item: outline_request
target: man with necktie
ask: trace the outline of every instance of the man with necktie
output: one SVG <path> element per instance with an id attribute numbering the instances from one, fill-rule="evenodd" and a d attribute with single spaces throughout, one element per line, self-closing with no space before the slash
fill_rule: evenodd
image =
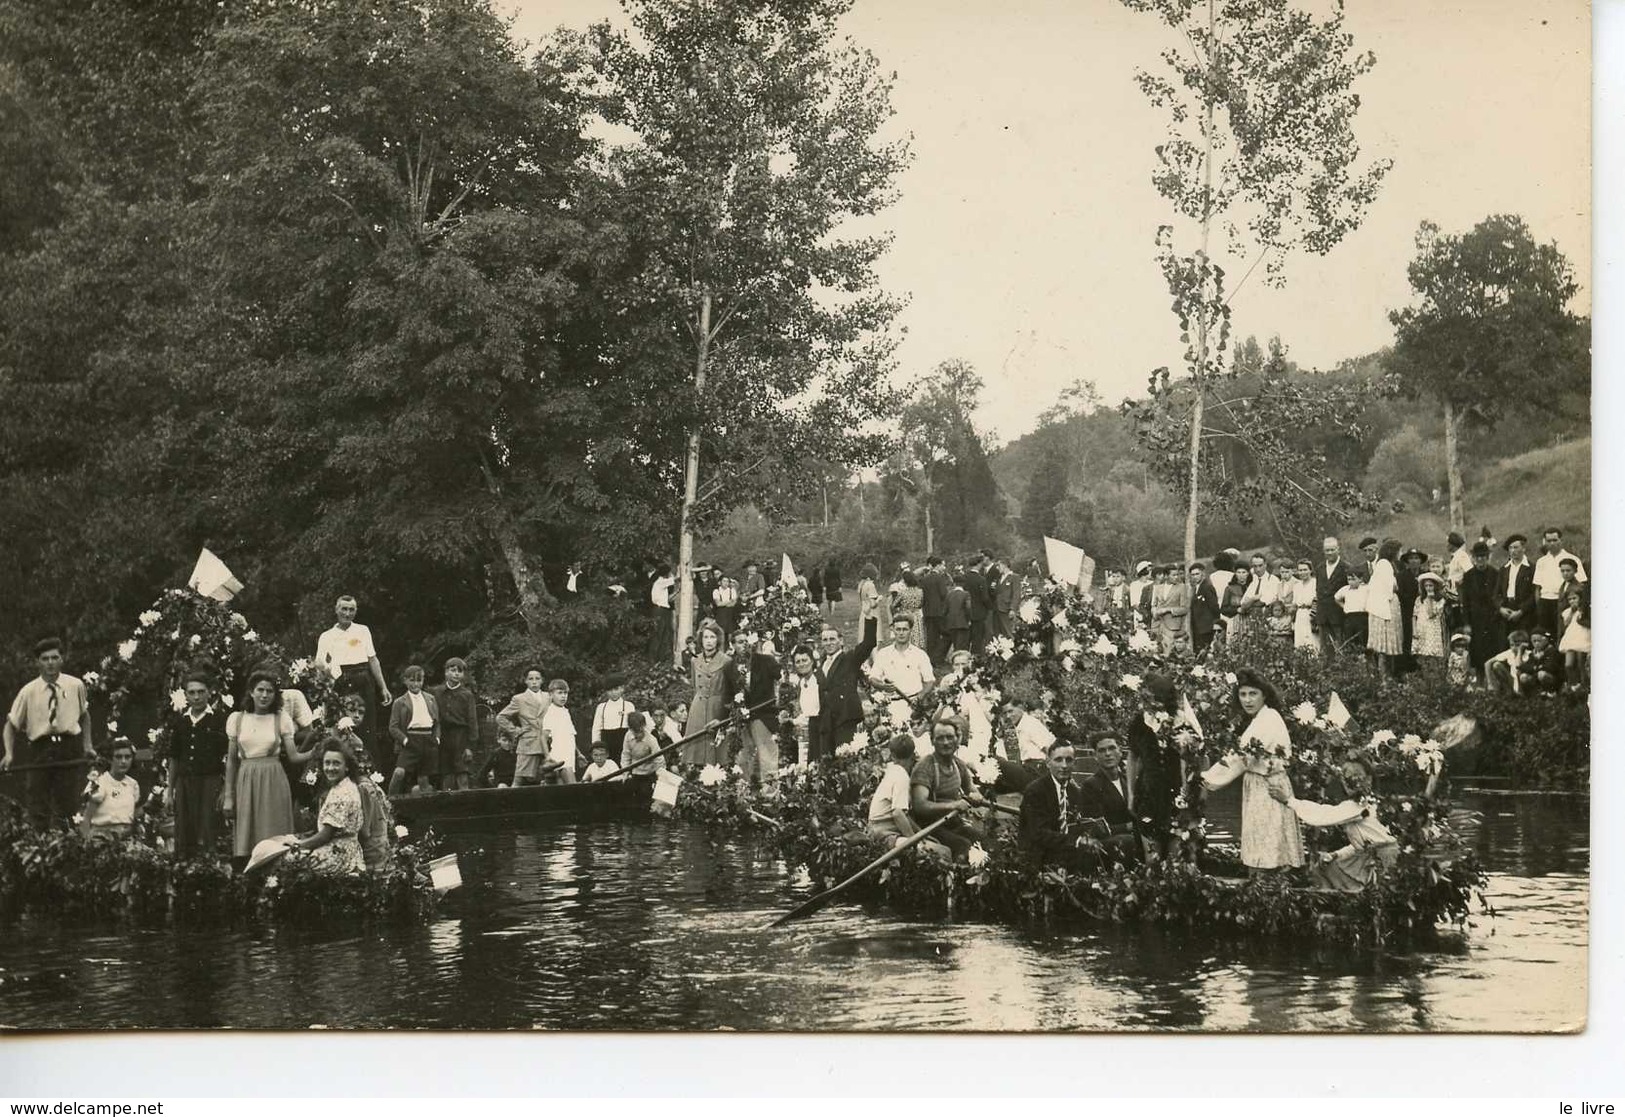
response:
<path id="1" fill-rule="evenodd" d="M 1079 811 L 1085 818 L 1103 820 L 1110 832 L 1101 842 L 1115 858 L 1133 863 L 1141 860 L 1142 852 L 1133 811 L 1133 787 L 1123 768 L 1123 751 L 1114 734 L 1099 734 L 1091 741 L 1100 769 L 1081 784 Z"/>
<path id="2" fill-rule="evenodd" d="M 1073 746 L 1065 739 L 1053 739 L 1049 746 L 1045 762 L 1046 774 L 1032 781 L 1023 791 L 1018 836 L 1019 845 L 1041 868 L 1055 866 L 1078 872 L 1088 872 L 1096 866 L 1099 843 L 1085 832 L 1078 817 L 1079 789 L 1072 781 Z"/>
<path id="3" fill-rule="evenodd" d="M 94 760 L 95 754 L 86 687 L 80 679 L 62 673 L 63 657 L 61 640 L 51 636 L 36 643 L 34 651 L 40 674 L 22 687 L 12 705 L 3 732 L 4 754 L 0 770 L 10 769 L 14 764 L 28 765 L 26 788 L 29 810 L 37 822 L 45 826 L 66 824 L 75 812 L 84 774 L 74 760 Z"/>

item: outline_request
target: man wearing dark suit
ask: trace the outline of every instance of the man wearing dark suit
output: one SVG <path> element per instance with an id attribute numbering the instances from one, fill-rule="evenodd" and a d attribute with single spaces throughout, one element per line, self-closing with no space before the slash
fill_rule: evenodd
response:
<path id="1" fill-rule="evenodd" d="M 781 670 L 776 657 L 755 652 L 749 635 L 740 629 L 733 632 L 730 662 L 724 669 L 725 689 L 732 702 L 751 709 L 776 699 Z M 740 750 L 739 763 L 747 781 L 758 781 L 765 775 L 776 773 L 779 766 L 779 745 L 775 734 L 779 716 L 774 706 L 768 706 L 752 714 L 744 729 L 744 747 Z"/>
<path id="2" fill-rule="evenodd" d="M 966 584 L 968 574 L 962 572 L 955 575 L 946 597 L 945 612 L 942 623 L 946 655 L 951 657 L 954 652 L 970 649 L 972 628 L 970 594 Z"/>
<path id="3" fill-rule="evenodd" d="M 824 679 L 822 702 L 823 755 L 832 755 L 837 747 L 850 743 L 857 728 L 862 722 L 863 716 L 859 685 L 863 665 L 870 657 L 876 647 L 878 618 L 871 618 L 866 622 L 863 640 L 854 650 L 843 650 L 844 638 L 837 628 L 827 625 L 820 632 L 820 669 Z"/>
<path id="4" fill-rule="evenodd" d="M 1201 660 L 1212 643 L 1215 631 L 1220 623 L 1221 612 L 1216 590 L 1206 571 L 1204 564 L 1198 562 L 1190 565 L 1188 571 L 1191 587 L 1190 621 L 1193 653 L 1196 659 Z"/>
<path id="5" fill-rule="evenodd" d="M 1100 769 L 1081 783 L 1079 810 L 1084 819 L 1103 819 L 1110 830 L 1110 836 L 1103 839 L 1101 843 L 1114 859 L 1135 863 L 1142 859 L 1142 851 L 1132 806 L 1132 788 L 1123 767 L 1121 746 L 1113 734 L 1100 734 L 1092 742 Z"/>
<path id="6" fill-rule="evenodd" d="M 970 648 L 978 652 L 985 647 L 987 640 L 987 619 L 992 610 L 993 603 L 988 581 L 984 569 L 986 559 L 978 554 L 972 560 L 964 576 L 964 586 L 969 597 L 969 632 Z"/>
<path id="7" fill-rule="evenodd" d="M 1502 621 L 1503 632 L 1521 629 L 1526 631 L 1535 624 L 1537 590 L 1534 581 L 1534 567 L 1527 559 L 1525 552 L 1527 540 L 1523 534 L 1514 534 L 1504 543 L 1509 562 L 1497 573 L 1495 603 Z M 1506 646 L 1504 635 L 1499 643 L 1503 650 Z"/>
<path id="8" fill-rule="evenodd" d="M 1085 835 L 1078 818 L 1079 789 L 1072 781 L 1073 747 L 1063 739 L 1056 739 L 1048 749 L 1045 774 L 1031 781 L 1023 791 L 1018 836 L 1020 847 L 1041 868 L 1057 866 L 1082 873 L 1094 867 L 1097 844 Z"/>
<path id="9" fill-rule="evenodd" d="M 1318 621 L 1321 649 L 1323 656 L 1341 648 L 1344 640 L 1345 619 L 1343 611 L 1335 596 L 1348 582 L 1350 568 L 1341 555 L 1340 541 L 1335 537 L 1328 536 L 1323 541 L 1323 562 L 1315 565 L 1316 593 L 1315 615 Z"/>
<path id="10" fill-rule="evenodd" d="M 946 612 L 946 601 L 950 583 L 948 576 L 942 568 L 942 561 L 937 555 L 931 555 L 917 576 L 922 594 L 921 614 L 924 624 L 924 649 L 934 663 L 943 660 L 945 653 L 943 642 L 943 623 Z"/>
<path id="11" fill-rule="evenodd" d="M 1014 611 L 1019 590 L 1019 580 L 1010 567 L 1009 561 L 1005 560 L 995 565 L 996 575 L 991 583 L 993 606 L 990 616 L 989 636 L 1010 636 L 1013 632 L 1012 615 Z"/>

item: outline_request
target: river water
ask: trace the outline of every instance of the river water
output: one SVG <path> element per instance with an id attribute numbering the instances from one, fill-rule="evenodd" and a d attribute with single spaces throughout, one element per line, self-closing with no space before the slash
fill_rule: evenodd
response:
<path id="1" fill-rule="evenodd" d="M 0 928 L 0 1024 L 17 1028 L 378 1028 L 780 1030 L 985 1030 L 1546 1031 L 1584 1025 L 1588 894 L 1588 805 L 1582 798 L 1468 794 L 1462 802 L 1486 815 L 1476 840 L 1489 871 L 1495 916 L 1426 950 L 1378 952 L 1259 942 L 1224 945 L 1137 928 L 1025 927 L 899 920 L 882 911 L 840 906 L 780 930 L 763 929 L 799 895 L 784 866 L 746 839 L 716 841 L 700 830 L 661 823 L 603 823 L 535 832 L 459 836 L 466 886 L 448 897 L 443 917 L 425 926 L 357 931 L 341 927 L 225 931 L 84 929 L 31 920 Z"/>

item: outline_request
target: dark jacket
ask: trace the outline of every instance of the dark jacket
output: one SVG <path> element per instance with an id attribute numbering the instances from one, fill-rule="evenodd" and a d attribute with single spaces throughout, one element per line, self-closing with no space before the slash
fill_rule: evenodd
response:
<path id="1" fill-rule="evenodd" d="M 929 568 L 919 573 L 917 577 L 922 594 L 922 618 L 940 618 L 945 614 L 947 594 L 952 583 L 947 574 L 933 568 Z"/>
<path id="2" fill-rule="evenodd" d="M 229 743 L 226 725 L 228 711 L 212 707 L 195 726 L 185 709 L 170 718 L 168 746 L 173 773 L 178 776 L 221 776 L 224 772 L 224 762 Z"/>
<path id="3" fill-rule="evenodd" d="M 972 623 L 982 621 L 992 609 L 992 598 L 986 576 L 978 570 L 968 570 L 964 576 L 964 586 L 969 596 L 969 618 Z"/>
<path id="4" fill-rule="evenodd" d="M 1020 846 L 1032 856 L 1045 860 L 1076 847 L 1076 838 L 1082 833 L 1076 827 L 1079 790 L 1075 784 L 1069 784 L 1069 801 L 1067 815 L 1063 818 L 1054 779 L 1046 772 L 1027 785 L 1022 796 L 1018 835 Z"/>
<path id="5" fill-rule="evenodd" d="M 393 703 L 389 726 L 389 732 L 398 744 L 406 742 L 410 723 L 412 719 L 412 706 L 408 692 L 403 692 Z M 432 723 L 432 732 L 436 743 L 440 738 L 440 715 L 435 697 L 425 689 L 423 694 Z"/>
<path id="6" fill-rule="evenodd" d="M 1340 632 L 1346 615 L 1335 598 L 1336 592 L 1348 584 L 1350 568 L 1347 560 L 1340 559 L 1329 575 L 1323 559 L 1314 562 L 1316 586 L 1316 606 L 1315 615 L 1322 629 L 1329 627 Z"/>
<path id="7" fill-rule="evenodd" d="M 823 723 L 833 732 L 844 725 L 861 721 L 863 715 L 859 687 L 862 665 L 875 650 L 878 621 L 872 618 L 866 622 L 863 641 L 855 648 L 842 651 L 829 664 L 819 663 L 825 680 L 821 695 Z"/>
<path id="8" fill-rule="evenodd" d="M 1218 624 L 1221 614 L 1217 593 L 1210 579 L 1204 577 L 1192 593 L 1189 617 L 1193 635 L 1207 635 L 1212 633 Z"/>
<path id="9" fill-rule="evenodd" d="M 1515 569 L 1510 563 L 1496 572 L 1495 608 L 1512 608 L 1518 611 L 1516 615 L 1505 622 L 1508 629 L 1527 628 L 1534 621 L 1534 609 L 1537 593 L 1533 580 L 1533 564 L 1527 561 Z M 1516 570 L 1511 603 L 1507 601 L 1509 578 L 1514 576 Z"/>
<path id="10" fill-rule="evenodd" d="M 1129 833 L 1135 829 L 1135 820 L 1128 804 L 1112 783 L 1100 772 L 1096 772 L 1083 781 L 1080 787 L 1079 813 L 1083 818 L 1104 818 L 1110 826 L 1113 835 Z"/>
<path id="11" fill-rule="evenodd" d="M 993 611 L 1002 614 L 1013 613 L 1020 586 L 1018 577 L 1011 570 L 1003 570 L 996 581 L 992 585 Z"/>
<path id="12" fill-rule="evenodd" d="M 732 660 L 724 667 L 724 684 L 730 701 L 743 689 L 747 709 L 777 698 L 777 685 L 781 672 L 778 660 L 773 656 L 751 652 L 748 663 L 748 685 L 745 680 L 746 672 L 739 663 Z M 770 726 L 776 726 L 778 715 L 772 706 L 753 714 L 753 720 L 759 720 Z"/>
<path id="13" fill-rule="evenodd" d="M 950 631 L 969 628 L 971 624 L 971 598 L 968 590 L 964 586 L 955 585 L 947 592 L 945 605 L 943 627 Z"/>

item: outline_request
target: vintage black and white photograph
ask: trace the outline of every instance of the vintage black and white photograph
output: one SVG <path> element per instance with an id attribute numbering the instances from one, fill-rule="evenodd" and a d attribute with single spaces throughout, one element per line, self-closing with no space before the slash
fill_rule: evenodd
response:
<path id="1" fill-rule="evenodd" d="M 1591 7 L 1579 0 L 0 0 L 0 919 L 0 1027 L 25 1031 L 175 1029 L 629 1032 L 1576 1032 L 1586 1028 L 1591 845 Z"/>

